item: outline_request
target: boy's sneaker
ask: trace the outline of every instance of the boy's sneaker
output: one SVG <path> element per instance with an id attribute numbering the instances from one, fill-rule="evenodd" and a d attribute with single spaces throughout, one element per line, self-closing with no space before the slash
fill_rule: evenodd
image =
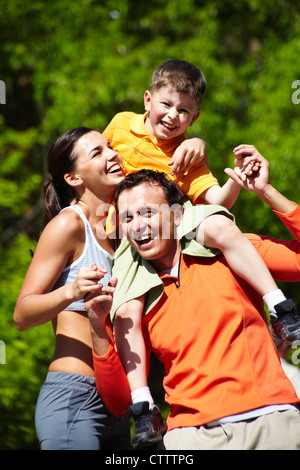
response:
<path id="1" fill-rule="evenodd" d="M 135 430 L 132 439 L 132 444 L 134 449 L 144 449 L 160 442 L 167 428 L 166 422 L 163 418 L 157 405 L 150 406 L 149 402 L 140 402 L 132 405 L 128 410 L 135 422 Z"/>
<path id="2" fill-rule="evenodd" d="M 282 339 L 285 343 L 290 344 L 294 341 L 300 339 L 300 318 L 297 311 L 293 301 L 291 299 L 287 299 L 274 306 L 277 316 L 278 317 L 273 316 L 270 312 L 270 320 L 271 326 L 270 330 L 273 337 L 278 339 Z"/>

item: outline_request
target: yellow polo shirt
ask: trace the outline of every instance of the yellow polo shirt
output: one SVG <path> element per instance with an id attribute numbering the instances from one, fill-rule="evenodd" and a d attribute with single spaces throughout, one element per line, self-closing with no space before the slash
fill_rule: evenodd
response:
<path id="1" fill-rule="evenodd" d="M 203 162 L 194 166 L 179 179 L 171 174 L 171 168 L 168 163 L 172 157 L 175 150 L 185 139 L 184 134 L 175 138 L 159 142 L 147 132 L 145 125 L 145 121 L 147 113 L 143 115 L 130 112 L 120 112 L 114 117 L 103 133 L 106 139 L 110 142 L 112 146 L 121 155 L 126 174 L 138 171 L 142 169 L 151 169 L 163 172 L 180 187 L 183 192 L 194 204 L 204 191 L 219 183 Z"/>

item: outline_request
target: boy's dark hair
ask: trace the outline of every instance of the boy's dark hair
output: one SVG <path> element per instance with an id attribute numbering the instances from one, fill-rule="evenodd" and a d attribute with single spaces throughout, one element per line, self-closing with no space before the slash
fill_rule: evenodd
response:
<path id="1" fill-rule="evenodd" d="M 194 98 L 200 108 L 202 98 L 206 89 L 206 83 L 205 78 L 200 69 L 187 61 L 174 59 L 169 59 L 161 64 L 153 73 L 152 78 L 152 82 L 150 86 L 150 91 L 156 91 L 165 86 L 172 86 L 177 92 L 188 94 Z"/>
<path id="2" fill-rule="evenodd" d="M 114 204 L 117 210 L 118 199 L 120 195 L 124 190 L 128 190 L 140 185 L 143 184 L 155 185 L 162 188 L 169 206 L 173 206 L 174 204 L 183 205 L 184 201 L 186 200 L 184 195 L 178 186 L 165 175 L 164 173 L 152 170 L 142 169 L 142 170 L 127 175 L 121 183 L 117 187 L 114 196 Z"/>

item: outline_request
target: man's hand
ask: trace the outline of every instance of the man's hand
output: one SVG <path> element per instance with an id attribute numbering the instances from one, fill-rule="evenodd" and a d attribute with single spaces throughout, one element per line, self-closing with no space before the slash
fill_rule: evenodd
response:
<path id="1" fill-rule="evenodd" d="M 236 158 L 236 166 L 234 170 L 229 168 L 225 169 L 225 173 L 228 175 L 241 186 L 250 191 L 255 193 L 273 209 L 281 213 L 289 213 L 296 209 L 294 202 L 288 199 L 273 187 L 269 180 L 269 162 L 263 157 L 261 155 L 253 145 L 240 145 L 233 150 Z"/>
<path id="2" fill-rule="evenodd" d="M 168 164 L 170 166 L 172 166 L 171 175 L 175 175 L 179 176 L 184 174 L 187 171 L 194 165 L 200 163 L 203 159 L 206 166 L 208 166 L 207 153 L 207 146 L 205 141 L 199 137 L 192 137 L 183 141 L 177 148 L 174 153 L 172 158 Z"/>
<path id="3" fill-rule="evenodd" d="M 254 146 L 242 144 L 237 147 L 233 150 L 235 157 L 235 169 L 225 168 L 225 173 L 240 185 L 249 191 L 257 193 L 263 192 L 269 187 L 269 163 L 258 151 Z"/>

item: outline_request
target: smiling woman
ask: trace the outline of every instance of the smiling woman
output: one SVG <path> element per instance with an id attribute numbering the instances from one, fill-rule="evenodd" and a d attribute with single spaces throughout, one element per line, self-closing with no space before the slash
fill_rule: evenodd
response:
<path id="1" fill-rule="evenodd" d="M 92 343 L 89 325 L 84 305 L 84 297 L 91 292 L 104 292 L 109 299 L 114 288 L 110 284 L 112 260 L 115 248 L 113 239 L 105 236 L 105 217 L 97 215 L 99 207 L 106 206 L 111 202 L 115 188 L 124 177 L 119 154 L 111 149 L 106 139 L 98 131 L 82 127 L 68 131 L 57 140 L 50 150 L 48 157 L 48 169 L 51 176 L 44 184 L 44 228 L 18 298 L 15 309 L 14 318 L 17 327 L 22 330 L 52 321 L 55 337 L 55 349 L 46 380 L 42 387 L 36 409 L 36 427 L 41 449 L 105 449 L 113 443 L 114 448 L 129 448 L 130 442 L 128 425 L 120 424 L 108 411 L 96 392 L 92 355 Z"/>

